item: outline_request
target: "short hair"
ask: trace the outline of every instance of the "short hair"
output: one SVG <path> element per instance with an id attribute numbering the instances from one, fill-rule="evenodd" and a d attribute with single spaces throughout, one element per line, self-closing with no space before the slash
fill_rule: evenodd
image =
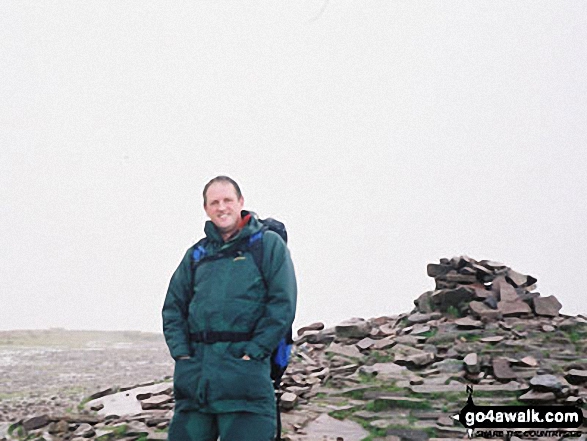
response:
<path id="1" fill-rule="evenodd" d="M 213 183 L 220 182 L 228 183 L 232 184 L 236 192 L 237 199 L 242 199 L 242 194 L 239 185 L 231 178 L 227 176 L 221 175 L 210 180 L 205 186 L 203 191 L 204 207 L 207 202 L 206 194 L 208 189 Z"/>

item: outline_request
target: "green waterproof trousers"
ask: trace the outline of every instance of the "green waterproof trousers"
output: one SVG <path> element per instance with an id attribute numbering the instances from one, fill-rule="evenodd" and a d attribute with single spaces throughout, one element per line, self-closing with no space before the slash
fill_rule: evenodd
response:
<path id="1" fill-rule="evenodd" d="M 221 441 L 274 441 L 276 434 L 276 414 L 265 415 L 246 412 L 220 413 L 216 414 L 185 410 L 176 412 L 171 422 L 168 434 L 168 441 L 217 441 L 219 436 Z"/>

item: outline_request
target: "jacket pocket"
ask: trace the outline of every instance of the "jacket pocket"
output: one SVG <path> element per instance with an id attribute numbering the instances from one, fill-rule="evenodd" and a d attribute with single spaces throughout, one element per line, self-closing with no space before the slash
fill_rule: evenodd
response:
<path id="1" fill-rule="evenodd" d="M 193 357 L 189 359 L 180 359 L 176 361 L 175 366 L 173 379 L 174 383 L 174 395 L 177 400 L 186 399 L 197 401 L 197 392 L 201 374 L 201 367 L 199 362 Z"/>
<path id="2" fill-rule="evenodd" d="M 260 400 L 271 399 L 274 394 L 272 383 L 270 377 L 269 359 L 257 360 L 252 359 L 248 360 L 235 357 L 228 352 L 222 361 L 222 366 L 217 371 L 214 380 L 210 385 L 210 400 Z"/>

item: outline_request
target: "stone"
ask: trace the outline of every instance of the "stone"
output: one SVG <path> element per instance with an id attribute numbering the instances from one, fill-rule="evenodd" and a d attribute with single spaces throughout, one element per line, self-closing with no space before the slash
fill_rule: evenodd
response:
<path id="1" fill-rule="evenodd" d="M 559 315 L 559 311 L 563 307 L 556 297 L 552 295 L 551 296 L 534 298 L 533 301 L 534 310 L 537 315 L 551 317 L 555 317 Z"/>
<path id="2" fill-rule="evenodd" d="M 396 333 L 395 324 L 387 324 L 379 327 L 379 332 L 384 335 L 389 336 L 395 335 Z"/>
<path id="3" fill-rule="evenodd" d="M 113 394 L 119 391 L 117 387 L 109 387 L 111 388 L 104 389 L 97 392 L 91 395 L 84 400 L 85 401 L 91 401 L 109 395 Z"/>
<path id="4" fill-rule="evenodd" d="M 137 399 L 137 395 L 150 393 L 156 395 L 172 390 L 172 384 L 163 382 L 149 386 L 145 386 L 119 392 L 96 399 L 85 404 L 87 410 L 102 403 L 104 407 L 96 413 L 102 416 L 114 415 L 119 416 L 133 415 L 143 412 L 141 402 Z"/>
<path id="5" fill-rule="evenodd" d="M 463 363 L 461 360 L 451 359 L 447 359 L 440 361 L 438 361 L 431 366 L 439 372 L 446 373 L 455 373 L 463 371 Z"/>
<path id="6" fill-rule="evenodd" d="M 491 320 L 496 320 L 501 318 L 501 312 L 495 309 L 491 308 L 484 303 L 479 301 L 471 301 L 469 304 L 469 309 L 474 315 L 483 319 L 484 318 Z"/>
<path id="7" fill-rule="evenodd" d="M 286 411 L 291 410 L 294 408 L 297 403 L 298 399 L 297 395 L 294 394 L 289 392 L 283 393 L 280 399 L 280 408 Z"/>
<path id="8" fill-rule="evenodd" d="M 429 325 L 417 324 L 415 325 L 414 325 L 412 330 L 411 335 L 420 335 L 428 332 L 432 329 L 431 328 Z"/>
<path id="9" fill-rule="evenodd" d="M 475 285 L 471 287 L 474 289 L 475 297 L 476 299 L 485 300 L 486 298 L 494 296 L 493 292 L 488 290 L 483 287 Z"/>
<path id="10" fill-rule="evenodd" d="M 544 403 L 554 402 L 556 398 L 554 392 L 539 392 L 531 390 L 526 393 L 522 395 L 518 398 L 519 401 L 529 403 L 538 403 L 536 404 Z"/>
<path id="11" fill-rule="evenodd" d="M 534 357 L 530 356 L 525 356 L 519 361 L 523 364 L 529 367 L 536 367 L 538 366 L 538 362 L 537 361 Z"/>
<path id="12" fill-rule="evenodd" d="M 146 441 L 166 441 L 168 438 L 168 434 L 164 432 L 157 432 L 149 431 L 146 437 Z"/>
<path id="13" fill-rule="evenodd" d="M 519 298 L 515 288 L 505 281 L 503 281 L 499 287 L 499 297 L 500 301 L 510 302 L 514 302 L 519 300 Z"/>
<path id="14" fill-rule="evenodd" d="M 401 364 L 406 364 L 419 366 L 423 366 L 434 362 L 435 355 L 406 345 L 398 344 L 393 347 L 392 353 L 394 357 L 394 362 Z"/>
<path id="15" fill-rule="evenodd" d="M 502 357 L 497 357 L 492 360 L 493 373 L 495 378 L 499 380 L 508 380 L 517 378 L 516 374 L 511 368 L 508 360 Z"/>
<path id="16" fill-rule="evenodd" d="M 39 429 L 49 424 L 51 421 L 48 415 L 42 415 L 38 416 L 35 416 L 24 420 L 22 423 L 23 428 L 28 431 Z"/>
<path id="17" fill-rule="evenodd" d="M 77 429 L 73 432 L 73 436 L 76 437 L 89 438 L 95 435 L 96 433 L 94 429 L 90 424 L 84 423 L 80 425 L 79 425 Z"/>
<path id="18" fill-rule="evenodd" d="M 326 349 L 326 353 L 331 353 L 339 355 L 346 357 L 357 359 L 363 359 L 364 355 L 360 352 L 356 346 L 352 346 L 342 345 L 337 343 L 333 343 Z"/>
<path id="19" fill-rule="evenodd" d="M 331 417 L 325 413 L 323 413 L 317 418 L 306 425 L 304 431 L 308 439 L 313 440 L 334 439 L 341 438 L 345 441 L 360 441 L 370 435 L 360 424 L 349 420 L 340 421 Z"/>
<path id="20" fill-rule="evenodd" d="M 563 388 L 568 385 L 566 381 L 562 379 L 560 379 L 556 376 L 551 374 L 546 374 L 542 375 L 537 375 L 532 378 L 529 383 L 535 391 L 544 392 L 560 392 Z"/>
<path id="21" fill-rule="evenodd" d="M 433 307 L 431 297 L 432 291 L 427 291 L 420 295 L 414 302 L 415 305 L 420 313 L 424 313 L 425 314 L 433 312 Z"/>
<path id="22" fill-rule="evenodd" d="M 344 321 L 335 327 L 335 331 L 337 336 L 341 338 L 363 338 L 369 336 L 371 331 L 372 327 L 370 323 L 361 318 L 355 318 Z"/>
<path id="23" fill-rule="evenodd" d="M 493 296 L 489 296 L 483 301 L 483 305 L 484 304 L 490 308 L 490 309 L 497 310 L 498 306 L 498 303 L 495 297 Z"/>
<path id="24" fill-rule="evenodd" d="M 554 326 L 550 325 L 542 325 L 541 329 L 545 332 L 552 332 L 556 330 L 556 328 Z"/>
<path id="25" fill-rule="evenodd" d="M 504 317 L 518 316 L 531 313 L 531 307 L 523 301 L 519 300 L 514 302 L 500 301 L 498 303 L 498 308 L 501 313 Z"/>
<path id="26" fill-rule="evenodd" d="M 475 320 L 469 317 L 466 317 L 462 318 L 456 319 L 454 323 L 456 324 L 458 328 L 467 329 L 480 329 L 484 327 L 483 323 L 481 321 Z"/>
<path id="27" fill-rule="evenodd" d="M 173 402 L 173 398 L 167 395 L 158 395 L 141 401 L 141 406 L 143 410 L 156 409 L 165 404 Z"/>
<path id="28" fill-rule="evenodd" d="M 368 337 L 366 337 L 357 343 L 356 345 L 360 350 L 364 350 L 368 349 L 375 344 L 375 340 L 372 339 Z"/>
<path id="29" fill-rule="evenodd" d="M 385 337 L 385 338 L 378 340 L 376 340 L 373 346 L 374 349 L 384 349 L 389 348 L 395 345 L 396 343 L 393 338 L 394 337 Z"/>
<path id="30" fill-rule="evenodd" d="M 408 371 L 406 367 L 390 362 L 388 363 L 377 363 L 371 366 L 360 366 L 359 371 L 363 373 L 372 375 L 376 375 L 378 379 L 388 380 L 391 379 L 395 379 L 403 377 Z"/>
<path id="31" fill-rule="evenodd" d="M 440 311 L 447 312 L 450 307 L 459 308 L 461 304 L 470 302 L 475 296 L 473 288 L 461 287 L 453 289 L 446 289 L 434 291 L 431 297 L 434 303 L 438 305 Z"/>
<path id="32" fill-rule="evenodd" d="M 504 264 L 499 262 L 487 260 L 483 260 L 478 262 L 481 265 L 490 270 L 497 270 L 504 269 L 507 267 Z"/>
<path id="33" fill-rule="evenodd" d="M 431 319 L 431 315 L 429 314 L 419 313 L 415 313 L 410 315 L 407 317 L 407 322 L 410 324 L 426 323 L 427 322 Z"/>
<path id="34" fill-rule="evenodd" d="M 508 269 L 506 275 L 506 280 L 510 283 L 515 287 L 520 287 L 525 286 L 528 280 L 528 276 L 522 274 L 515 271 L 511 269 Z"/>
<path id="35" fill-rule="evenodd" d="M 421 337 L 419 338 L 415 336 L 411 335 L 403 335 L 395 338 L 395 343 L 414 347 L 415 346 L 420 342 L 422 338 Z"/>
<path id="36" fill-rule="evenodd" d="M 446 275 L 448 272 L 452 270 L 451 266 L 449 265 L 437 264 L 432 264 L 432 263 L 427 265 L 427 275 L 430 277 L 435 278 L 437 277 Z"/>
<path id="37" fill-rule="evenodd" d="M 477 354 L 475 353 L 470 353 L 465 356 L 463 360 L 465 367 L 466 371 L 470 373 L 476 374 L 480 372 L 480 362 Z"/>
<path id="38" fill-rule="evenodd" d="M 316 322 L 302 327 L 297 330 L 297 334 L 298 336 L 302 336 L 306 331 L 319 331 L 323 330 L 325 326 L 324 323 L 320 322 Z"/>
<path id="39" fill-rule="evenodd" d="M 461 284 L 472 284 L 478 281 L 476 275 L 471 275 L 461 274 L 454 272 L 450 271 L 445 277 L 448 282 L 453 282 Z"/>
<path id="40" fill-rule="evenodd" d="M 65 433 L 69 432 L 69 424 L 67 421 L 63 420 L 58 420 L 60 421 L 54 422 L 49 425 L 48 432 L 52 434 Z"/>
<path id="41" fill-rule="evenodd" d="M 574 384 L 582 384 L 587 382 L 587 370 L 570 369 L 572 370 L 568 371 L 565 375 L 565 378 L 569 383 Z"/>
<path id="42" fill-rule="evenodd" d="M 503 336 L 488 336 L 486 337 L 482 337 L 480 340 L 480 342 L 485 343 L 497 343 L 502 341 L 506 338 Z"/>

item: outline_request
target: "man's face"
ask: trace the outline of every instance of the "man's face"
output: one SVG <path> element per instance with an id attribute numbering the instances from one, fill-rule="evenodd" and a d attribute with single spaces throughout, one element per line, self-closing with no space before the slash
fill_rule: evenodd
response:
<path id="1" fill-rule="evenodd" d="M 230 182 L 215 182 L 208 187 L 206 194 L 206 202 L 204 206 L 206 213 L 225 239 L 231 235 L 236 231 L 241 220 L 241 213 L 244 203 L 243 197 L 238 198 L 234 187 Z"/>

